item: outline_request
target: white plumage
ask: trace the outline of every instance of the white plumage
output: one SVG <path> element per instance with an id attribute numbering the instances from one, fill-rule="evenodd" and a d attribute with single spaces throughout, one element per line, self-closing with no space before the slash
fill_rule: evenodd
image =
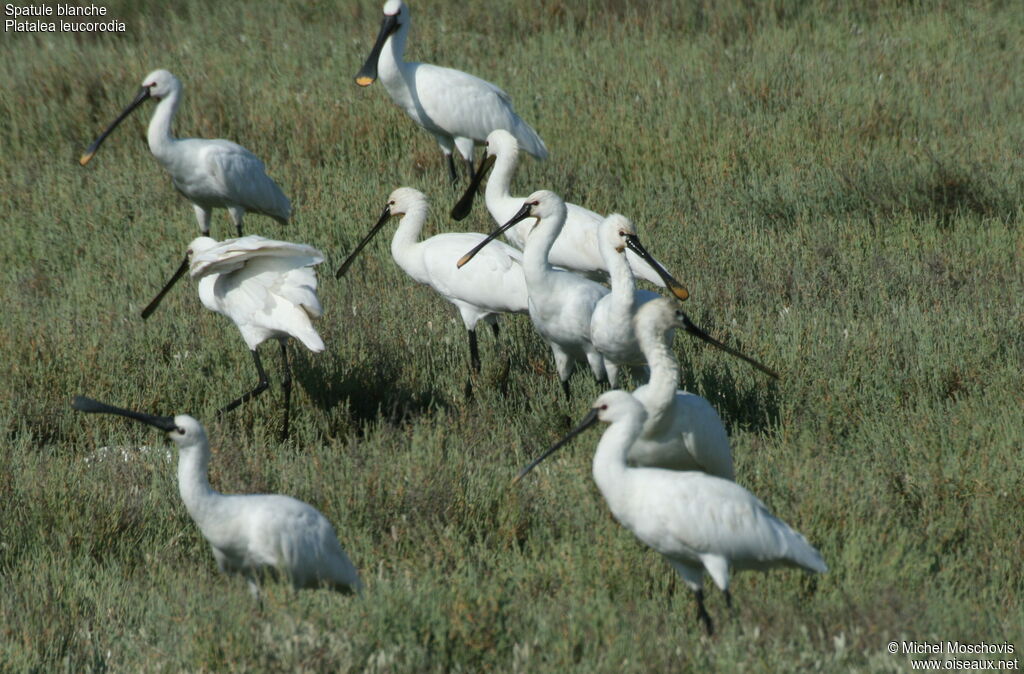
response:
<path id="1" fill-rule="evenodd" d="M 629 448 L 628 459 L 631 464 L 682 471 L 700 471 L 729 480 L 734 478 L 733 460 L 728 435 L 719 415 L 707 400 L 698 395 L 679 389 L 679 366 L 671 350 L 673 333 L 676 328 L 685 328 L 684 314 L 671 299 L 658 298 L 639 308 L 634 319 L 635 334 L 650 371 L 649 381 L 631 393 L 643 405 L 646 415 L 641 433 Z"/>
<path id="2" fill-rule="evenodd" d="M 646 361 L 635 334 L 633 317 L 642 305 L 660 297 L 657 293 L 645 290 L 637 290 L 634 278 L 626 257 L 627 251 L 631 251 L 652 267 L 663 282 L 680 299 L 685 300 L 688 296 L 686 289 L 669 274 L 642 246 L 631 221 L 621 214 L 611 214 L 602 221 L 598 233 L 600 251 L 611 278 L 611 292 L 600 299 L 595 307 L 591 321 L 591 338 L 594 345 L 604 358 L 609 382 L 612 387 L 616 387 L 619 369 L 628 366 L 644 366 Z"/>
<path id="3" fill-rule="evenodd" d="M 521 472 L 521 477 L 575 435 L 599 420 L 612 424 L 602 436 L 593 459 L 593 477 L 615 518 L 645 544 L 665 556 L 695 595 L 699 617 L 709 634 L 713 632 L 713 623 L 704 606 L 702 586 L 705 570 L 731 603 L 729 592 L 730 571 L 795 567 L 822 574 L 827 568 L 819 552 L 799 533 L 770 513 L 763 503 L 747 490 L 728 480 L 698 472 L 684 472 L 627 466 L 626 453 L 643 429 L 645 414 L 642 404 L 627 392 L 611 390 L 597 399 L 591 412 L 581 425 Z"/>
<path id="4" fill-rule="evenodd" d="M 602 382 L 606 377 L 604 359 L 594 346 L 591 339 L 591 321 L 594 309 L 600 299 L 609 293 L 608 288 L 574 273 L 554 268 L 549 262 L 548 254 L 565 221 L 566 213 L 565 204 L 559 196 L 549 191 L 541 190 L 530 195 L 516 214 L 460 259 L 459 266 L 466 264 L 489 245 L 495 238 L 520 222 L 529 219 L 536 220 L 527 237 L 524 255 L 524 272 L 529 295 L 529 313 L 534 326 L 552 350 L 561 383 L 567 397 L 569 396 L 569 380 L 577 362 L 586 362 L 597 380 Z"/>
<path id="5" fill-rule="evenodd" d="M 210 545 L 220 571 L 230 574 L 241 574 L 247 581 L 254 597 L 258 597 L 260 583 L 265 576 L 275 577 L 282 576 L 297 589 L 325 587 L 345 593 L 359 592 L 362 586 L 357 570 L 340 545 L 331 523 L 315 508 L 292 497 L 274 494 L 246 495 L 225 495 L 214 490 L 208 482 L 209 444 L 204 427 L 191 416 L 160 417 L 122 409 L 77 396 L 72 406 L 81 411 L 118 414 L 132 418 L 164 430 L 178 448 L 179 457 L 177 473 L 180 496 L 189 513 Z"/>
<path id="6" fill-rule="evenodd" d="M 266 175 L 264 163 L 247 149 L 231 141 L 220 139 L 180 139 L 172 137 L 171 124 L 181 100 L 182 84 L 174 75 L 165 70 L 157 70 L 147 75 L 137 97 L 93 143 L 79 160 L 82 165 L 87 164 L 106 138 L 123 119 L 148 98 L 160 100 L 149 124 L 147 137 L 150 149 L 159 163 L 170 175 L 175 188 L 193 203 L 200 231 L 204 236 L 209 233 L 212 208 L 227 208 L 238 235 L 242 237 L 242 219 L 247 211 L 269 216 L 286 225 L 291 213 L 290 202 L 275 182 Z"/>
<path id="7" fill-rule="evenodd" d="M 391 243 L 391 253 L 396 263 L 417 282 L 429 286 L 458 308 L 469 337 L 471 362 L 474 369 L 479 370 L 480 366 L 475 328 L 481 319 L 490 324 L 497 335 L 497 316 L 502 313 L 528 313 L 527 287 L 523 269 L 523 256 L 519 251 L 504 244 L 489 247 L 469 266 L 460 269 L 456 263 L 464 252 L 488 237 L 480 233 L 444 233 L 419 241 L 428 210 L 428 201 L 422 193 L 412 188 L 397 188 L 389 197 L 388 203 L 377 223 L 338 270 L 338 276 L 342 275 L 362 248 L 391 217 L 402 216 Z"/>
<path id="8" fill-rule="evenodd" d="M 269 384 L 257 347 L 271 337 L 280 343 L 283 363 L 284 420 L 282 437 L 287 437 L 289 429 L 291 377 L 287 348 L 288 337 L 294 337 L 315 353 L 323 352 L 324 344 L 311 322 L 322 315 L 322 308 L 316 293 L 317 281 L 313 267 L 323 261 L 323 254 L 312 246 L 268 239 L 252 235 L 218 242 L 210 237 L 198 237 L 191 242 L 181 266 L 149 305 L 142 312 L 143 319 L 152 314 L 166 293 L 187 269 L 198 282 L 198 293 L 203 306 L 234 321 L 251 353 L 260 379 L 255 388 L 220 409 L 221 413 L 229 411 L 265 391 Z"/>
<path id="9" fill-rule="evenodd" d="M 411 22 L 409 7 L 401 0 L 388 0 L 383 7 L 384 16 L 377 39 L 365 63 L 355 78 L 360 86 L 368 86 L 379 76 L 390 97 L 410 118 L 435 137 L 445 156 L 453 183 L 456 179 L 452 153 L 456 148 L 465 161 L 468 175 L 472 176 L 473 145 L 482 143 L 493 129 L 505 129 L 518 139 L 523 148 L 539 159 L 547 158 L 547 148 L 534 130 L 515 113 L 509 95 L 493 84 L 461 71 L 425 63 L 405 62 L 403 56 Z"/>
<path id="10" fill-rule="evenodd" d="M 474 196 L 485 175 L 490 172 L 484 194 L 487 210 L 499 226 L 513 217 L 523 202 L 523 198 L 511 196 L 511 183 L 518 161 L 519 142 L 511 135 L 500 128 L 488 135 L 481 165 L 467 191 L 452 212 L 452 217 L 460 221 L 469 214 Z M 598 230 L 605 216 L 571 203 L 566 203 L 567 215 L 563 229 L 553 244 L 549 258 L 551 264 L 583 275 L 592 280 L 604 282 L 609 278 L 609 270 L 600 251 Z M 632 251 L 626 251 L 626 258 L 634 275 L 659 286 L 664 286 L 664 281 L 651 264 Z M 506 232 L 506 236 L 513 245 L 523 249 L 531 223 L 523 222 Z"/>

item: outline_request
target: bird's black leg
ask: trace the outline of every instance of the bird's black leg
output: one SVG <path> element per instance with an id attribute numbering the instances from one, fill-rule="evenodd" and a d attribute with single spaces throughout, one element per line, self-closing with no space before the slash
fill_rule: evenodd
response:
<path id="1" fill-rule="evenodd" d="M 731 594 L 728 589 L 723 592 L 727 607 L 731 611 L 733 608 Z"/>
<path id="2" fill-rule="evenodd" d="M 284 414 L 283 429 L 281 435 L 281 441 L 286 440 L 289 434 L 290 404 L 292 385 L 291 369 L 289 363 L 287 345 L 287 341 L 281 340 L 281 349 L 283 365 L 283 378 L 281 384 L 282 391 L 284 395 Z"/>
<path id="3" fill-rule="evenodd" d="M 479 374 L 481 367 L 481 362 L 479 356 L 477 340 L 475 329 L 468 330 L 470 355 L 471 359 L 471 365 L 475 373 Z"/>
<path id="4" fill-rule="evenodd" d="M 698 613 L 697 614 L 698 618 L 704 625 L 708 636 L 712 636 L 714 632 L 713 622 L 704 605 L 703 594 L 703 590 L 697 589 L 694 594 L 697 604 Z"/>
<path id="5" fill-rule="evenodd" d="M 458 187 L 458 179 L 452 154 L 446 154 L 447 163 L 450 177 L 450 181 L 453 187 L 457 189 Z"/>
<path id="6" fill-rule="evenodd" d="M 268 379 L 257 350 L 253 349 L 251 352 L 259 375 L 259 381 L 255 388 L 218 410 L 218 415 L 232 410 L 263 392 L 268 386 Z"/>
<path id="7" fill-rule="evenodd" d="M 493 334 L 494 335 L 495 339 L 499 339 L 500 335 L 499 325 L 495 322 L 496 323 L 491 323 L 491 326 Z"/>
<path id="8" fill-rule="evenodd" d="M 468 179 L 471 185 L 475 177 L 475 172 L 473 164 L 472 157 L 465 159 L 466 170 Z"/>
<path id="9" fill-rule="evenodd" d="M 568 380 L 563 380 L 561 383 L 563 390 L 567 400 L 571 401 L 571 395 L 570 388 Z"/>

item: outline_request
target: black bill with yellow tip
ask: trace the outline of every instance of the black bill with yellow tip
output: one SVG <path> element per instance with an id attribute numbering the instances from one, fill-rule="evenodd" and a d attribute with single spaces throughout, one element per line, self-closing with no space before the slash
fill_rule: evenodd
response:
<path id="1" fill-rule="evenodd" d="M 72 408 L 78 411 L 89 413 L 113 414 L 127 417 L 169 432 L 176 430 L 177 428 L 173 417 L 151 415 L 109 405 L 84 396 L 75 396 L 72 402 Z"/>
<path id="2" fill-rule="evenodd" d="M 492 232 L 482 241 L 457 262 L 457 267 L 460 268 L 470 261 L 476 254 L 488 244 L 509 229 L 520 222 L 531 216 L 530 211 L 537 204 L 534 202 L 526 202 L 516 214 L 507 222 Z"/>
<path id="3" fill-rule="evenodd" d="M 80 158 L 80 165 L 85 166 L 92 158 L 98 150 L 100 146 L 119 124 L 140 105 L 150 97 L 150 91 L 148 87 L 142 86 L 133 100 L 121 113 L 93 142 L 86 150 Z"/>
<path id="4" fill-rule="evenodd" d="M 338 269 L 335 276 L 340 279 L 347 271 L 356 257 L 372 238 L 383 226 L 391 218 L 391 213 L 390 204 L 385 208 L 377 222 L 363 239 L 359 243 L 355 249 L 345 260 Z"/>
<path id="5" fill-rule="evenodd" d="M 355 76 L 356 83 L 360 86 L 368 86 L 376 80 L 379 56 L 386 41 L 400 26 L 397 15 L 385 15 L 382 21 L 380 30 L 375 43 L 367 59 Z"/>

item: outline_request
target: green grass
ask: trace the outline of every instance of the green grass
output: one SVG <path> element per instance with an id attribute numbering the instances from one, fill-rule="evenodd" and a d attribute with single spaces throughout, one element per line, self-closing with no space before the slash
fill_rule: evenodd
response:
<path id="1" fill-rule="evenodd" d="M 549 353 L 524 317 L 507 319 L 500 344 L 482 334 L 483 373 L 473 400 L 464 397 L 468 359 L 464 333 L 454 309 L 396 269 L 383 239 L 371 245 L 342 282 L 331 273 L 373 222 L 392 188 L 413 185 L 433 200 L 430 232 L 491 228 L 483 207 L 456 225 L 445 214 L 455 200 L 434 142 L 389 101 L 379 84 L 363 90 L 351 82 L 379 26 L 378 3 L 156 3 L 123 1 L 106 5 L 129 29 L 110 36 L 6 35 L 0 47 L 0 211 L 3 215 L 0 345 L 0 671 L 272 670 L 377 671 L 907 671 L 911 657 L 886 653 L 889 640 L 1004 642 L 1024 648 L 1022 449 L 1024 445 L 1024 236 L 1022 232 L 1024 5 L 1011 2 L 698 2 L 634 4 L 619 0 L 414 4 L 409 57 L 464 69 L 501 85 L 550 146 L 549 162 L 523 161 L 516 182 L 518 194 L 546 187 L 600 212 L 622 211 L 638 223 L 644 243 L 690 288 L 693 319 L 784 374 L 778 383 L 691 340 L 676 340 L 687 386 L 712 401 L 730 428 L 738 480 L 820 548 L 831 571 L 814 579 L 792 571 L 736 576 L 734 617 L 714 589 L 708 604 L 721 629 L 712 640 L 702 636 L 690 598 L 665 562 L 612 520 L 589 475 L 596 430 L 512 489 L 514 472 L 580 418 L 601 389 L 582 375 L 573 380 L 573 403 L 563 401 Z M 252 363 L 233 324 L 201 308 L 192 283 L 177 288 L 146 323 L 138 313 L 171 272 L 196 230 L 192 210 L 149 154 L 142 139 L 149 109 L 125 123 L 85 169 L 76 162 L 81 151 L 130 99 L 145 74 L 159 66 L 177 73 L 186 87 L 176 134 L 233 139 L 256 152 L 292 199 L 296 216 L 288 230 L 261 216 L 247 218 L 247 231 L 321 247 L 324 354 L 297 353 L 292 439 L 280 444 L 277 388 L 218 422 L 212 412 L 255 380 Z M 367 584 L 362 600 L 271 586 L 259 612 L 240 579 L 223 577 L 181 503 L 160 433 L 123 420 L 76 414 L 68 404 L 78 393 L 157 414 L 190 413 L 206 423 L 215 448 L 210 481 L 223 492 L 281 492 L 308 501 L 329 517 Z M 502 351 L 512 356 L 507 397 L 495 391 Z M 213 236 L 230 236 L 228 217 L 218 211 Z M 268 346 L 264 363 L 277 376 L 277 352 Z"/>

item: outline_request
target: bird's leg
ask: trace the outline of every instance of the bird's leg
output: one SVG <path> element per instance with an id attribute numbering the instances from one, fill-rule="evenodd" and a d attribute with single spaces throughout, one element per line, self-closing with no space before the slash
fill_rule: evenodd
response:
<path id="1" fill-rule="evenodd" d="M 727 589 L 723 591 L 723 592 L 726 603 L 727 608 L 732 612 L 733 607 L 731 595 L 730 591 Z"/>
<path id="2" fill-rule="evenodd" d="M 209 236 L 211 215 L 211 211 L 194 203 L 193 205 L 201 235 L 204 236 Z"/>
<path id="3" fill-rule="evenodd" d="M 474 373 L 479 374 L 481 369 L 481 362 L 479 356 L 477 340 L 475 329 L 468 330 L 471 365 Z"/>
<path id="4" fill-rule="evenodd" d="M 470 184 L 472 184 L 475 177 L 475 172 L 473 164 L 472 157 L 464 159 L 466 167 L 466 171 Z"/>
<path id="5" fill-rule="evenodd" d="M 446 153 L 447 166 L 449 171 L 450 181 L 453 187 L 457 190 L 458 188 L 458 179 L 456 171 L 453 157 L 451 153 Z"/>
<path id="6" fill-rule="evenodd" d="M 699 589 L 694 592 L 698 610 L 697 617 L 704 625 L 708 636 L 712 636 L 714 632 L 713 622 L 704 605 L 704 597 L 702 589 Z"/>
<path id="7" fill-rule="evenodd" d="M 500 338 L 500 333 L 499 326 L 497 322 L 493 322 L 495 323 L 491 323 L 491 326 L 493 334 L 496 340 Z"/>
<path id="8" fill-rule="evenodd" d="M 282 340 L 281 343 L 281 349 L 283 364 L 283 378 L 281 384 L 282 391 L 284 395 L 284 415 L 283 428 L 281 436 L 282 441 L 287 440 L 289 433 L 290 403 L 292 384 L 291 370 L 288 357 L 287 342 Z"/>
<path id="9" fill-rule="evenodd" d="M 562 380 L 561 385 L 565 395 L 567 401 L 571 401 L 571 395 L 570 388 L 568 380 Z"/>
<path id="10" fill-rule="evenodd" d="M 238 237 L 241 238 L 243 235 L 242 223 L 244 214 L 245 213 L 244 209 L 232 206 L 228 206 L 228 211 L 231 219 L 236 228 Z"/>
<path id="11" fill-rule="evenodd" d="M 259 375 L 259 381 L 255 388 L 218 410 L 218 414 L 222 414 L 232 410 L 256 396 L 262 393 L 268 386 L 268 379 L 257 350 L 253 349 L 251 352 Z"/>

